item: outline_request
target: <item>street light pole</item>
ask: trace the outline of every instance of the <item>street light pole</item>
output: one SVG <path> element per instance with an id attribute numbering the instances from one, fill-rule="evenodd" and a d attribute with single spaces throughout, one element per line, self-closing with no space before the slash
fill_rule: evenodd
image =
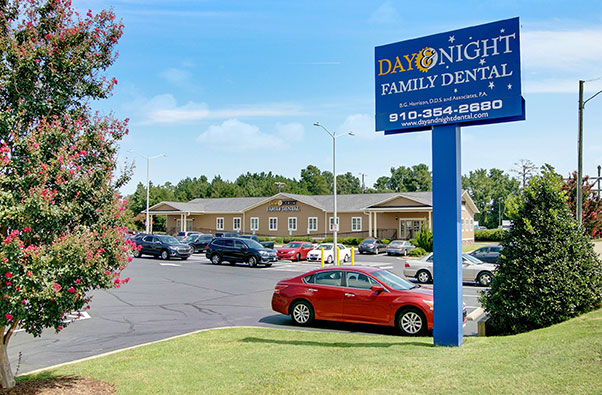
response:
<path id="1" fill-rule="evenodd" d="M 579 80 L 579 91 L 578 124 L 578 164 L 576 184 L 576 218 L 579 224 L 582 224 L 582 183 L 583 177 L 582 173 L 583 141 L 583 110 L 586 103 L 602 92 L 602 89 L 589 98 L 584 101 L 583 99 L 584 83 L 587 81 Z"/>
<path id="2" fill-rule="evenodd" d="M 339 137 L 344 136 L 345 134 L 337 135 L 331 132 L 325 127 L 318 122 L 314 122 L 314 126 L 323 128 L 333 139 L 333 222 L 334 226 L 333 239 L 333 251 L 336 256 L 337 247 L 338 241 L 338 231 L 337 208 L 337 197 L 336 164 L 336 138 Z M 353 132 L 350 132 L 345 135 L 354 136 Z M 338 258 L 337 256 L 335 260 Z M 338 262 L 335 263 L 338 264 Z"/>
<path id="3" fill-rule="evenodd" d="M 128 150 L 128 151 L 136 154 L 146 159 L 147 166 L 146 173 L 146 208 L 145 229 L 145 233 L 150 233 L 150 227 L 149 206 L 149 197 L 150 183 L 149 179 L 150 167 L 150 160 L 161 157 L 167 157 L 167 154 L 161 154 L 149 157 L 132 150 Z"/>

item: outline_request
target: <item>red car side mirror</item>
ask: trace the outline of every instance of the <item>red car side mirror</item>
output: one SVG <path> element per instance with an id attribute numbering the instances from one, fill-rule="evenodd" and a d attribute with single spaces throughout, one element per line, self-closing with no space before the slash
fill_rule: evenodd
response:
<path id="1" fill-rule="evenodd" d="M 371 288 L 372 291 L 375 292 L 379 293 L 384 291 L 384 287 L 377 285 L 373 285 Z"/>

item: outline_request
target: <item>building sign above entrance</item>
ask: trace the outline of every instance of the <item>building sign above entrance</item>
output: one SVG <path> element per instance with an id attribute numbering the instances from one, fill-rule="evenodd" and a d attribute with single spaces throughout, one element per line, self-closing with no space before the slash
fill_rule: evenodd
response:
<path id="1" fill-rule="evenodd" d="M 288 211 L 295 212 L 300 210 L 296 200 L 276 200 L 271 202 L 270 202 L 268 207 L 267 208 L 267 212 Z"/>
<path id="2" fill-rule="evenodd" d="M 376 130 L 388 134 L 427 130 L 436 125 L 457 124 L 461 126 L 502 122 L 525 119 L 524 100 L 521 95 L 519 19 L 515 18 L 381 46 L 375 48 Z"/>

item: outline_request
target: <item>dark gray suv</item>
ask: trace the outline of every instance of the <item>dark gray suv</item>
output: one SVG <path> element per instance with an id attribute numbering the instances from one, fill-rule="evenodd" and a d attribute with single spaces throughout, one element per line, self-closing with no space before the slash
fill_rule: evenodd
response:
<path id="1" fill-rule="evenodd" d="M 206 257 L 214 264 L 219 264 L 225 261 L 231 264 L 240 263 L 247 263 L 250 267 L 254 267 L 261 263 L 267 266 L 271 266 L 273 262 L 277 261 L 276 251 L 271 249 L 267 249 L 257 242 L 253 240 L 249 239 L 222 237 L 215 237 L 209 244 L 206 251 Z"/>

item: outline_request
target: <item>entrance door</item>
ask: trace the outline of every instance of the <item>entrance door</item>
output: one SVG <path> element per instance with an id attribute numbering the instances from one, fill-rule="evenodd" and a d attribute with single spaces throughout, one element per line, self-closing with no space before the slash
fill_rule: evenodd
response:
<path id="1" fill-rule="evenodd" d="M 421 228 L 425 223 L 426 219 L 400 219 L 400 231 L 399 229 L 400 239 L 409 240 L 417 237 L 419 233 Z"/>

